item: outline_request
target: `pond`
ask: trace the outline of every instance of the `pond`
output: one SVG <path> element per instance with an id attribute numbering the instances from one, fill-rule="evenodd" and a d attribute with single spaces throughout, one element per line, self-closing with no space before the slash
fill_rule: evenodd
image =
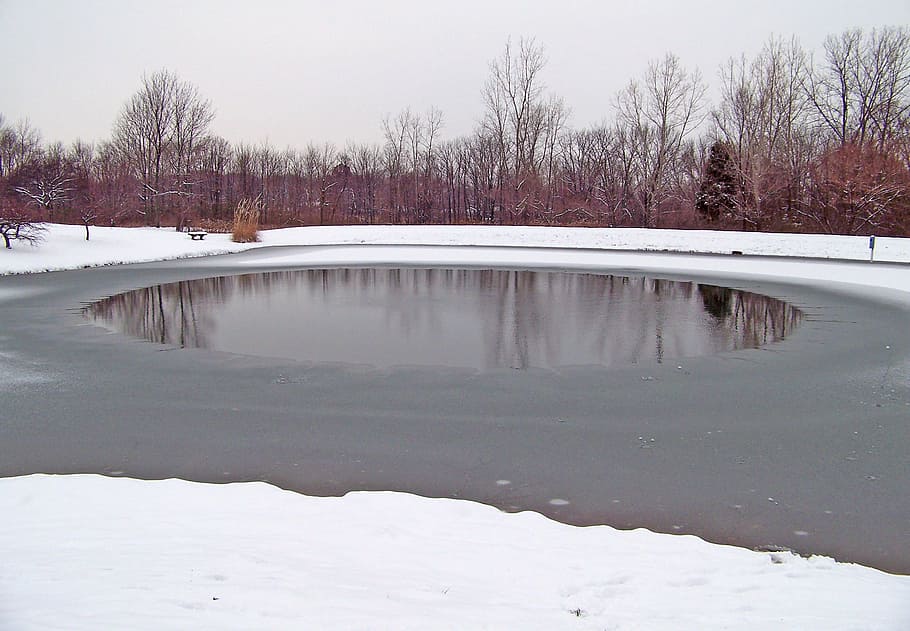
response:
<path id="1" fill-rule="evenodd" d="M 112 330 L 162 344 L 315 362 L 338 362 L 386 367 L 403 365 L 475 368 L 480 370 L 546 368 L 574 365 L 614 365 L 653 360 L 658 361 L 756 348 L 784 339 L 799 326 L 803 313 L 788 303 L 758 294 L 712 285 L 649 278 L 584 273 L 470 269 L 346 268 L 286 271 L 199 279 L 143 288 L 107 298 L 84 308 L 85 317 Z"/>

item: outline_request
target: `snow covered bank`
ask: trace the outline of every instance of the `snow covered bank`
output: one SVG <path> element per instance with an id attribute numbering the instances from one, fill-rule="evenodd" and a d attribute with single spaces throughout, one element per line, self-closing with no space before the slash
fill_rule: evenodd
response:
<path id="1" fill-rule="evenodd" d="M 176 480 L 147 482 L 82 475 L 76 476 L 32 476 L 0 480 L 0 544 L 4 551 L 0 575 L 0 621 L 9 629 L 185 628 L 202 629 L 472 629 L 906 629 L 910 624 L 910 577 L 897 577 L 859 566 L 839 564 L 825 558 L 804 559 L 787 553 L 761 553 L 710 544 L 696 538 L 599 527 L 579 528 L 559 524 L 534 513 L 509 514 L 472 502 L 428 499 L 399 493 L 352 493 L 343 498 L 309 498 L 259 483 L 207 485 Z"/>
<path id="2" fill-rule="evenodd" d="M 484 226 L 335 226 L 278 229 L 261 232 L 262 241 L 258 244 L 234 244 L 226 234 L 209 234 L 204 241 L 195 241 L 171 228 L 91 228 L 91 241 L 85 242 L 83 227 L 49 223 L 45 241 L 37 247 L 14 243 L 13 250 L 0 250 L 0 274 L 58 270 L 103 265 L 201 256 L 242 251 L 264 245 L 343 245 L 366 244 L 404 245 L 470 245 L 547 247 L 727 254 L 736 251 L 748 254 L 868 261 L 870 252 L 868 237 L 702 231 Z M 875 252 L 875 261 L 910 262 L 910 239 L 877 238 Z"/>
<path id="3" fill-rule="evenodd" d="M 0 479 L 0 627 L 21 630 L 64 628 L 196 629 L 407 628 L 676 629 L 683 628 L 910 629 L 910 579 L 823 558 L 804 559 L 784 553 L 761 553 L 710 544 L 693 537 L 565 526 L 534 514 L 505 515 L 494 509 L 465 501 L 427 499 L 399 493 L 354 493 L 342 498 L 308 498 L 263 484 L 206 485 L 173 480 L 151 482 L 90 476 L 36 476 Z M 694 252 L 728 252 L 856 259 L 856 264 L 726 257 L 723 265 L 732 273 L 846 282 L 874 286 L 908 298 L 909 266 L 869 266 L 867 238 L 703 232 L 432 226 L 286 229 L 264 232 L 262 245 L 379 244 L 514 245 Z M 45 244 L 35 249 L 16 244 L 12 251 L 0 251 L 0 273 L 37 271 L 242 251 L 254 246 L 232 244 L 225 235 L 210 235 L 200 243 L 172 230 L 96 228 L 86 243 L 80 227 L 50 226 Z M 910 262 L 910 239 L 879 240 L 876 258 Z M 668 265 L 666 257 L 611 253 L 611 263 L 651 270 Z M 705 257 L 673 257 L 673 269 L 690 271 L 707 264 Z M 588 252 L 556 250 L 544 263 L 579 262 Z M 0 337 L 0 357 L 25 379 L 26 359 L 4 357 Z M 299 251 L 287 255 L 314 265 L 324 253 Z M 492 262 L 517 264 L 532 254 L 517 251 Z M 469 248 L 462 248 L 450 262 L 471 263 Z M 331 254 L 356 263 L 356 248 Z"/>

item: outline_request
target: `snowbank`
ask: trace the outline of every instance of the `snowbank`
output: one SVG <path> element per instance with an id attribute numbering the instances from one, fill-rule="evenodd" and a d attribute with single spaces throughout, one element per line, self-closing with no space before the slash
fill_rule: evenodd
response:
<path id="1" fill-rule="evenodd" d="M 308 498 L 261 483 L 210 485 L 174 480 L 148 482 L 91 475 L 37 476 L 0 480 L 0 544 L 4 551 L 0 581 L 0 620 L 9 629 L 333 629 L 827 629 L 905 629 L 910 627 L 910 579 L 823 558 L 804 559 L 787 553 L 761 553 L 709 544 L 695 537 L 615 530 L 606 526 L 579 528 L 560 524 L 533 513 L 509 514 L 473 502 L 424 498 L 398 493 L 352 493 L 342 498 Z"/>
<path id="2" fill-rule="evenodd" d="M 203 241 L 195 241 L 171 228 L 91 228 L 91 241 L 85 241 L 83 227 L 49 223 L 44 243 L 36 247 L 15 243 L 12 250 L 0 249 L 0 274 L 48 271 L 133 262 L 174 259 L 237 252 L 265 245 L 343 245 L 366 244 L 402 245 L 471 245 L 545 247 L 668 252 L 729 254 L 735 251 L 745 254 L 869 261 L 869 237 L 703 231 L 492 226 L 332 226 L 282 229 L 262 231 L 260 244 L 234 244 L 227 234 L 209 234 Z M 876 238 L 875 261 L 910 262 L 910 239 Z"/>

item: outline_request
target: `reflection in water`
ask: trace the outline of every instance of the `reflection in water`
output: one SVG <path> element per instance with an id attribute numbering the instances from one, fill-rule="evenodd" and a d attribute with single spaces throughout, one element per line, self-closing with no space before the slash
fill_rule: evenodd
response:
<path id="1" fill-rule="evenodd" d="M 564 365 L 603 365 L 701 355 L 756 347 L 785 338 L 801 322 L 801 311 L 782 301 L 742 291 L 687 282 L 587 274 L 524 271 L 369 268 L 289 271 L 185 281 L 132 291 L 97 302 L 85 309 L 86 316 L 110 328 L 155 342 L 255 355 L 388 366 L 405 364 L 495 368 L 554 367 Z"/>

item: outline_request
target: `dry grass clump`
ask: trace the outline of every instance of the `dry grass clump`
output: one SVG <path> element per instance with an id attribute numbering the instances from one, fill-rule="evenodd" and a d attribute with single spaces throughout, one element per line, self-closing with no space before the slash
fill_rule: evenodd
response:
<path id="1" fill-rule="evenodd" d="M 232 234 L 232 241 L 239 243 L 247 243 L 259 241 L 258 228 L 259 224 L 260 212 L 253 199 L 243 199 L 238 204 L 234 212 Z"/>

